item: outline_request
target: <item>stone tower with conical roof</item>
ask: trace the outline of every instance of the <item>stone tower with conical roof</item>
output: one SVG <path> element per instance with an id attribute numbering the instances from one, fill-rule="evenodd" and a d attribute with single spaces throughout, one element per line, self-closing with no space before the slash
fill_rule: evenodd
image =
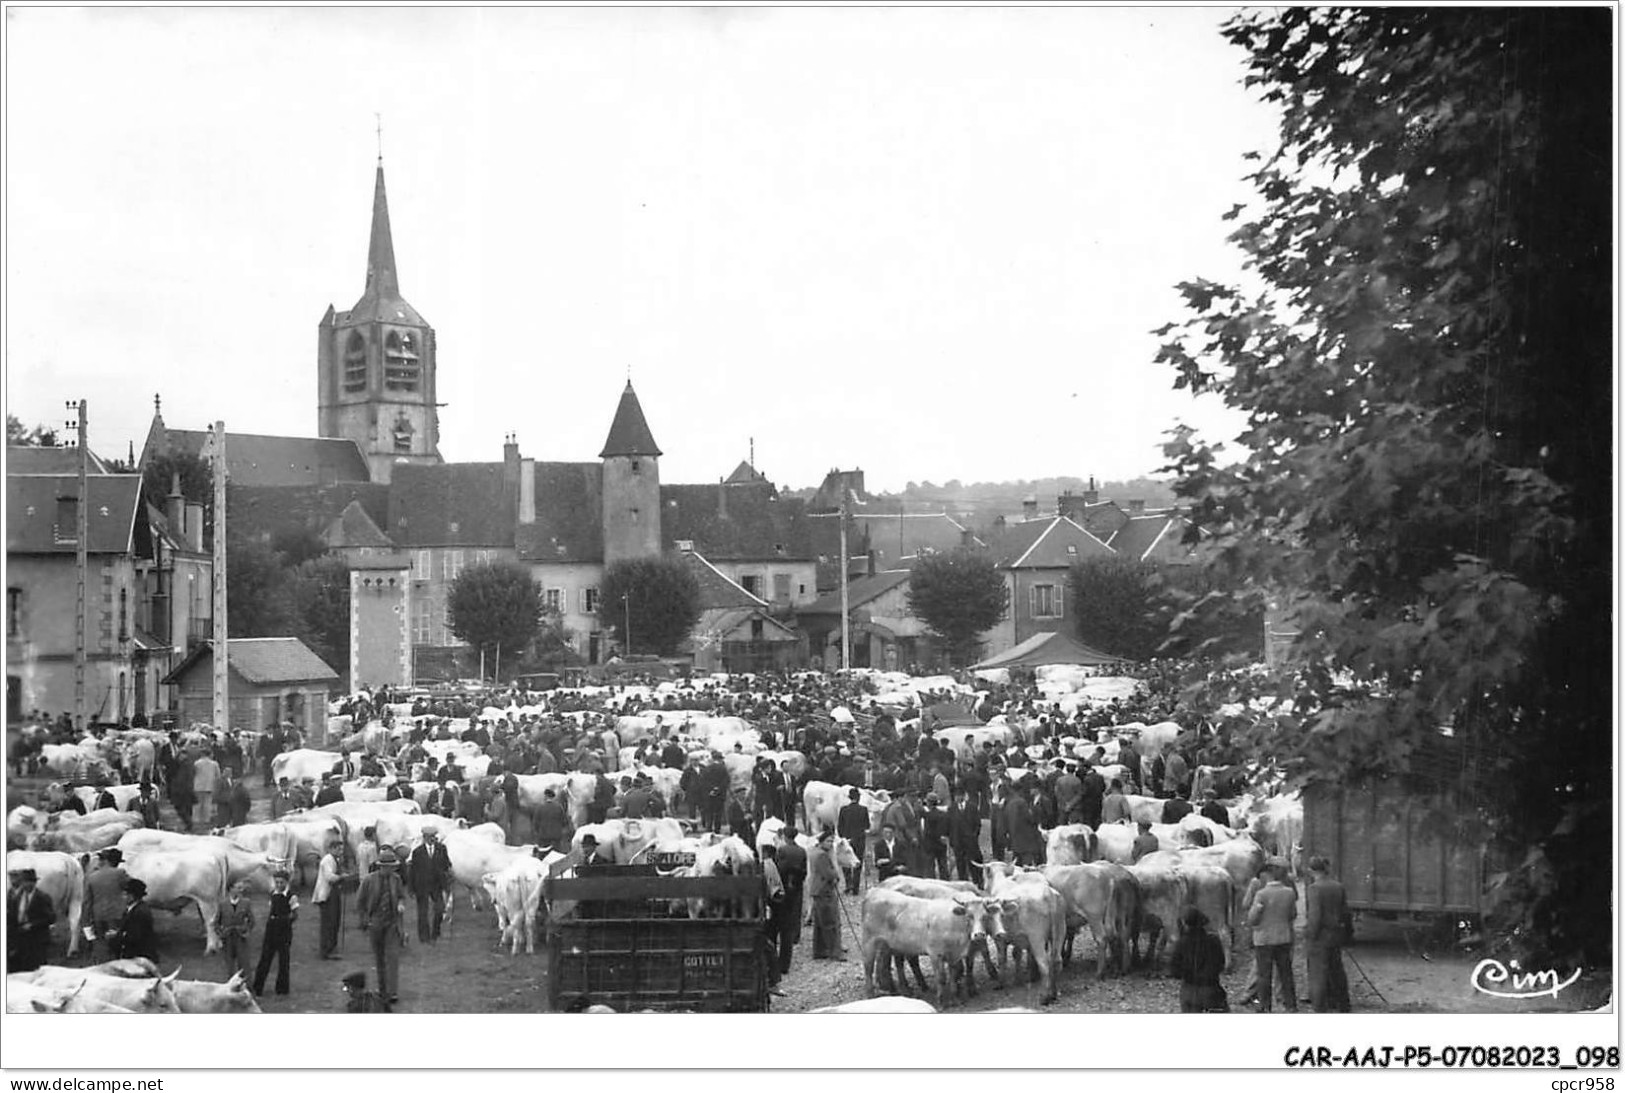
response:
<path id="1" fill-rule="evenodd" d="M 439 464 L 434 330 L 401 296 L 394 254 L 381 158 L 377 167 L 365 291 L 354 307 L 345 313 L 329 307 L 319 326 L 318 369 L 319 436 L 356 440 L 367 460 L 373 481 L 387 484 L 397 463 Z"/>
<path id="2" fill-rule="evenodd" d="M 602 514 L 604 565 L 612 565 L 617 561 L 659 556 L 661 550 L 660 493 L 658 458 L 661 454 L 654 440 L 630 380 L 620 400 L 611 428 L 600 457 L 602 461 Z"/>

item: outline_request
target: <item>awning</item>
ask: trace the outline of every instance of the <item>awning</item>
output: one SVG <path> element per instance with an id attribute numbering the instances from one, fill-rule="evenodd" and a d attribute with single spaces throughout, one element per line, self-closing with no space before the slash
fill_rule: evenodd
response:
<path id="1" fill-rule="evenodd" d="M 972 671 L 999 668 L 1033 668 L 1045 665 L 1066 664 L 1095 666 L 1124 663 L 1124 659 L 1094 649 L 1060 632 L 1049 632 L 1036 635 L 998 655 L 972 666 Z"/>

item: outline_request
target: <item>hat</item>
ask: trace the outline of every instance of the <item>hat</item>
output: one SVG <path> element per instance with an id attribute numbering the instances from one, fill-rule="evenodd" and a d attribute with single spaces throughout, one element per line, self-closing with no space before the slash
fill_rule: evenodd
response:
<path id="1" fill-rule="evenodd" d="M 123 854 L 121 850 L 115 847 L 98 850 L 98 857 L 113 866 L 117 866 L 121 863 Z"/>
<path id="2" fill-rule="evenodd" d="M 136 878 L 128 878 L 124 885 L 124 891 L 139 898 L 144 897 L 147 893 L 147 886 L 145 882 Z"/>
<path id="3" fill-rule="evenodd" d="M 10 875 L 20 881 L 37 882 L 37 873 L 33 868 L 18 868 L 10 871 Z"/>
<path id="4" fill-rule="evenodd" d="M 291 875 L 287 869 L 276 869 L 273 874 L 273 878 L 276 880 L 289 880 Z"/>
<path id="5" fill-rule="evenodd" d="M 366 973 L 363 971 L 356 971 L 345 975 L 341 981 L 344 987 L 357 990 L 364 990 L 366 985 Z"/>
<path id="6" fill-rule="evenodd" d="M 819 833 L 817 837 L 817 842 L 822 843 L 831 840 L 834 836 L 834 830 L 826 825 Z"/>
<path id="7" fill-rule="evenodd" d="M 380 850 L 376 865 L 381 868 L 384 867 L 393 867 L 399 865 L 399 859 L 393 847 L 389 846 L 384 846 Z"/>

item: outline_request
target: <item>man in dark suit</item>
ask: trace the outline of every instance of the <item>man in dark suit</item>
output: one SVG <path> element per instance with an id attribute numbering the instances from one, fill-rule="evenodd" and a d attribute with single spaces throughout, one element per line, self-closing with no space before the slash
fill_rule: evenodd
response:
<path id="1" fill-rule="evenodd" d="M 344 799 L 338 776 L 330 773 L 325 779 L 325 783 L 316 796 L 314 801 L 315 807 L 321 807 L 342 802 Z"/>
<path id="2" fill-rule="evenodd" d="M 848 791 L 849 803 L 841 808 L 838 814 L 836 829 L 839 836 L 850 841 L 859 864 L 846 874 L 846 892 L 852 895 L 858 894 L 867 847 L 867 835 L 871 824 L 868 809 L 861 803 L 861 791 L 855 786 Z"/>
<path id="3" fill-rule="evenodd" d="M 786 890 L 786 908 L 781 939 L 780 976 L 788 973 L 794 946 L 800 940 L 803 915 L 805 885 L 808 873 L 808 855 L 796 841 L 796 829 L 788 824 L 782 831 L 777 860 L 782 881 Z"/>
<path id="4" fill-rule="evenodd" d="M 433 829 L 424 830 L 423 841 L 412 853 L 409 859 L 407 885 L 415 897 L 417 909 L 417 923 L 420 942 L 439 941 L 444 915 L 445 893 L 450 884 L 451 866 L 448 852 Z"/>
<path id="5" fill-rule="evenodd" d="M 536 844 L 539 848 L 564 849 L 570 833 L 568 814 L 557 799 L 555 789 L 544 790 L 544 799 L 531 816 Z"/>
<path id="6" fill-rule="evenodd" d="M 797 788 L 796 779 L 790 770 L 790 760 L 783 760 L 780 765 L 780 771 L 774 776 L 774 783 L 777 799 L 777 816 L 788 824 L 794 822 L 797 799 Z"/>
<path id="7" fill-rule="evenodd" d="M 46 962 L 50 943 L 50 927 L 56 919 L 56 911 L 49 896 L 37 890 L 37 873 L 32 867 L 13 870 L 9 878 L 12 884 L 8 897 L 8 941 L 7 970 L 19 972 L 36 970 Z"/>
<path id="8" fill-rule="evenodd" d="M 950 836 L 959 880 L 980 883 L 982 858 L 980 842 L 981 830 L 981 815 L 969 792 L 962 787 L 953 806 L 949 811 Z"/>
<path id="9" fill-rule="evenodd" d="M 1306 892 L 1306 912 L 1307 974 L 1310 1002 L 1316 1012 L 1350 1012 L 1349 988 L 1341 957 L 1341 947 L 1348 941 L 1347 928 L 1350 918 L 1345 887 L 1330 875 L 1330 863 L 1325 857 L 1316 855 L 1309 862 L 1310 879 Z"/>
<path id="10" fill-rule="evenodd" d="M 1200 811 L 1201 815 L 1212 822 L 1229 827 L 1230 819 L 1227 809 L 1219 803 L 1216 790 L 1208 789 L 1205 795 L 1205 801 Z"/>
<path id="11" fill-rule="evenodd" d="M 1100 826 L 1106 786 L 1105 780 L 1092 763 L 1086 762 L 1080 780 L 1082 784 L 1082 793 L 1079 801 L 1080 821 L 1094 829 Z"/>
<path id="12" fill-rule="evenodd" d="M 874 849 L 874 855 L 878 880 L 883 882 L 894 876 L 907 871 L 906 848 L 897 840 L 895 829 L 892 824 L 882 824 L 881 836 Z"/>
<path id="13" fill-rule="evenodd" d="M 458 795 L 456 786 L 454 782 L 448 780 L 442 782 L 440 788 L 433 793 L 432 810 L 435 814 L 448 818 L 455 818 L 457 814 L 458 802 Z"/>
<path id="14" fill-rule="evenodd" d="M 158 959 L 155 930 L 151 910 L 145 901 L 148 886 L 142 881 L 132 877 L 126 882 L 125 889 L 126 909 L 118 930 L 116 945 L 116 958 L 126 959 L 144 957 L 156 963 Z"/>

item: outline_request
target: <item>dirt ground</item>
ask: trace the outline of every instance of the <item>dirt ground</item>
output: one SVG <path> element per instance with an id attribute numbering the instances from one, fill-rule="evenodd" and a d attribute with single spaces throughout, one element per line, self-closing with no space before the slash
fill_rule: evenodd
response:
<path id="1" fill-rule="evenodd" d="M 1612 984 L 1606 973 L 1585 977 L 1554 999 L 1511 1001 L 1475 992 L 1470 979 L 1481 954 L 1425 950 L 1423 927 L 1363 919 L 1345 959 L 1355 1012 L 1482 1013 L 1577 1011 L 1609 1004 Z M 493 912 L 472 910 L 460 899 L 439 943 L 418 943 L 414 909 L 408 907 L 407 942 L 400 964 L 400 1012 L 530 1013 L 547 1011 L 546 954 L 540 939 L 535 954 L 501 950 Z M 260 1003 L 268 1013 L 324 1013 L 344 1010 L 341 978 L 353 970 L 367 971 L 370 985 L 376 981 L 365 935 L 357 928 L 353 893 L 348 900 L 340 961 L 322 962 L 317 957 L 317 913 L 306 887 L 297 890 L 306 905 L 294 930 L 290 995 L 273 994 L 274 972 Z M 1125 978 L 1095 979 L 1093 942 L 1080 935 L 1075 960 L 1060 975 L 1060 999 L 1045 1012 L 1178 1012 L 1178 984 L 1174 979 L 1138 973 Z M 800 1012 L 864 998 L 866 985 L 857 954 L 858 899 L 844 896 L 842 929 L 848 953 L 842 961 L 811 960 L 811 929 L 807 928 L 779 997 L 771 999 L 774 1012 Z M 222 956 L 204 954 L 204 929 L 195 910 L 156 915 L 162 966 L 167 973 L 180 966 L 183 978 L 225 980 L 230 973 Z M 955 1009 L 976 1012 L 1011 1006 L 1036 1006 L 1036 989 L 1007 982 L 1001 990 L 990 989 L 979 969 L 980 995 L 955 1004 Z M 1243 945 L 1236 954 L 1224 983 L 1232 1004 L 1242 996 L 1250 954 Z M 10 779 L 7 808 L 34 801 L 44 780 Z M 251 781 L 252 821 L 269 819 L 267 799 L 256 778 Z M 56 926 L 52 960 L 64 964 L 65 926 Z M 1295 951 L 1295 980 L 1301 992 L 1306 988 L 1302 945 Z M 164 826 L 178 826 L 166 800 Z"/>

